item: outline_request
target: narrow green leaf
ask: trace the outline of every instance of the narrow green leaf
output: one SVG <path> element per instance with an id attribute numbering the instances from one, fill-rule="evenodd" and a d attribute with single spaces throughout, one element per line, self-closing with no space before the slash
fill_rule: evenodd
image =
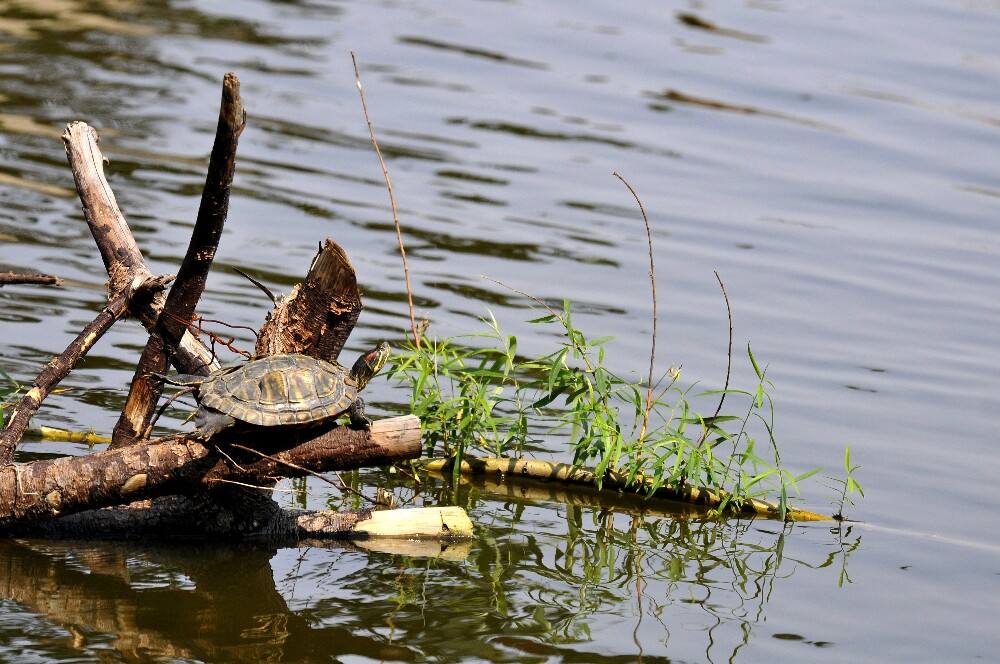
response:
<path id="1" fill-rule="evenodd" d="M 754 370 L 758 379 L 759 380 L 763 379 L 763 374 L 760 369 L 758 364 L 752 352 L 750 345 L 748 343 L 747 348 L 748 355 L 751 362 Z"/>

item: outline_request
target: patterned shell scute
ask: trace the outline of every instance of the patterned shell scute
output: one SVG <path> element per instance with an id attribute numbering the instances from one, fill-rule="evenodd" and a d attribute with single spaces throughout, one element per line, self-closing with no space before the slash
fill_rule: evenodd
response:
<path id="1" fill-rule="evenodd" d="M 252 425 L 273 426 L 308 423 L 336 416 L 348 410 L 357 397 L 356 383 L 343 366 L 302 355 L 286 354 L 270 356 L 249 362 L 234 370 L 222 370 L 204 382 L 199 389 L 201 403 Z"/>

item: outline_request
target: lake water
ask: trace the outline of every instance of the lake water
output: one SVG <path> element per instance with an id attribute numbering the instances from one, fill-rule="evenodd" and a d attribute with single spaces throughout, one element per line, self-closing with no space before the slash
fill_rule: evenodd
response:
<path id="1" fill-rule="evenodd" d="M 0 367 L 27 383 L 103 306 L 106 275 L 81 214 L 59 137 L 67 122 L 84 119 L 100 130 L 110 182 L 154 273 L 176 269 L 196 214 L 225 71 L 238 73 L 250 121 L 242 137 L 228 225 L 200 314 L 256 328 L 270 303 L 229 267 L 241 267 L 284 293 L 302 277 L 319 241 L 330 236 L 348 250 L 367 303 L 347 355 L 379 339 L 400 340 L 408 328 L 404 284 L 387 192 L 369 141 L 349 53 L 355 50 L 374 127 L 389 168 L 408 252 L 417 308 L 441 337 L 485 330 L 477 320 L 491 311 L 527 352 L 549 348 L 558 338 L 525 321 L 538 315 L 529 302 L 480 274 L 549 301 L 573 300 L 578 325 L 593 336 L 614 335 L 607 362 L 622 373 L 645 374 L 652 318 L 645 226 L 619 172 L 638 192 L 653 228 L 660 321 L 659 369 L 683 364 L 683 381 L 719 389 L 725 377 L 728 324 L 715 270 L 727 285 L 735 326 L 734 385 L 747 386 L 753 373 L 740 352 L 750 342 L 775 385 L 776 431 L 784 464 L 797 473 L 820 465 L 837 475 L 848 444 L 868 496 L 846 512 L 854 525 L 715 522 L 691 513 L 630 515 L 581 496 L 529 497 L 480 483 L 432 486 L 415 497 L 417 504 L 464 504 L 477 526 L 476 542 L 443 558 L 407 558 L 337 546 L 275 550 L 260 546 L 51 543 L 3 543 L 0 659 L 8 661 L 463 661 L 886 662 L 995 660 L 1000 649 L 1000 498 L 993 488 L 1000 463 L 1000 6 L 996 0 L 663 2 L 96 2 L 50 0 L 0 5 L 0 270 L 49 271 L 67 280 L 63 288 L 8 287 L 0 291 Z M 145 336 L 137 323 L 118 324 L 36 416 L 35 424 L 110 432 Z M 408 396 L 383 379 L 368 387 L 373 413 L 395 413 Z M 806 508 L 832 514 L 831 491 L 813 482 L 802 485 Z M 337 498 L 312 481 L 292 499 L 317 507 Z M 25 454 L 83 453 L 84 447 L 26 442 Z"/>

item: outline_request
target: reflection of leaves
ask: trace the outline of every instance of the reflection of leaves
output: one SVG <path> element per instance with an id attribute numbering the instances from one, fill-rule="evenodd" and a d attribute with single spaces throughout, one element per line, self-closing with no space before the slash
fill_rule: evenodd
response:
<path id="1" fill-rule="evenodd" d="M 413 647 L 422 653 L 449 653 L 448 660 L 475 659 L 524 662 L 589 661 L 587 644 L 615 636 L 620 661 L 636 661 L 623 655 L 632 647 L 621 626 L 643 643 L 643 660 L 648 662 L 665 653 L 649 645 L 668 643 L 673 626 L 684 623 L 686 644 L 693 633 L 701 630 L 710 661 L 727 661 L 744 646 L 767 617 L 776 588 L 794 574 L 830 567 L 842 552 L 841 543 L 820 527 L 745 520 L 716 521 L 702 518 L 688 507 L 681 515 L 660 518 L 619 513 L 607 504 L 575 504 L 587 498 L 561 489 L 562 501 L 524 498 L 514 481 L 503 492 L 483 482 L 441 480 L 430 476 L 411 500 L 418 504 L 454 503 L 468 509 L 477 525 L 472 555 L 462 563 L 376 554 L 366 557 L 340 554 L 328 569 L 314 575 L 322 597 L 308 600 L 307 618 L 314 624 L 332 624 L 368 638 Z M 823 536 L 820 561 L 800 560 L 801 538 Z M 394 480 L 392 476 L 365 471 L 359 481 L 363 486 Z M 309 578 L 307 557 L 297 589 Z"/>

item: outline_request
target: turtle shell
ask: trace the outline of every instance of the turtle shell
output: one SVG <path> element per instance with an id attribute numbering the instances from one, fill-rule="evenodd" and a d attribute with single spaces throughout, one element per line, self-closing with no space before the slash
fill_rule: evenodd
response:
<path id="1" fill-rule="evenodd" d="M 202 405 L 254 425 L 273 426 L 309 423 L 337 416 L 348 410 L 357 397 L 356 383 L 347 369 L 340 365 L 299 354 L 283 354 L 270 356 L 249 362 L 234 369 L 223 369 L 208 377 L 199 388 L 199 400 Z"/>

